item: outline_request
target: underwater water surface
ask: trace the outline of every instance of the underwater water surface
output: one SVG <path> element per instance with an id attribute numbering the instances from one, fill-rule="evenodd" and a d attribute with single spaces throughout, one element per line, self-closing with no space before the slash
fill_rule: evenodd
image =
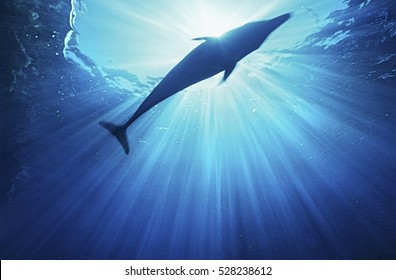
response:
<path id="1" fill-rule="evenodd" d="M 3 1 L 1 10 L 6 22 L 1 25 L 6 40 L 2 41 L 1 156 L 1 211 L 0 258 L 5 259 L 396 259 L 396 4 L 391 0 L 310 1 L 159 1 L 22 1 Z M 192 38 L 218 35 L 248 22 L 273 18 L 287 12 L 293 12 L 291 19 L 272 33 L 259 49 L 242 60 L 224 84 L 221 74 L 194 85 L 163 101 L 137 120 L 128 130 L 131 152 L 126 156 L 117 141 L 97 123 L 102 120 L 124 123 L 160 81 L 179 61 L 200 43 Z"/>

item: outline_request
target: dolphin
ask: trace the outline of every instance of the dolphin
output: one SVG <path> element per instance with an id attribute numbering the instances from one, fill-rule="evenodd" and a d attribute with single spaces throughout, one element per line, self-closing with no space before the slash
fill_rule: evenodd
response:
<path id="1" fill-rule="evenodd" d="M 219 37 L 200 37 L 192 40 L 202 40 L 203 42 L 188 54 L 166 75 L 141 104 L 135 113 L 123 125 L 118 125 L 100 120 L 99 124 L 108 130 L 111 134 L 115 136 L 122 146 L 127 155 L 129 152 L 129 146 L 126 132 L 128 127 L 138 118 L 153 107 L 165 99 L 194 84 L 213 76 L 224 71 L 222 82 L 226 81 L 234 69 L 236 65 L 241 59 L 259 48 L 266 38 L 276 29 L 290 18 L 291 14 L 287 13 L 270 20 L 263 21 L 251 22 L 225 33 Z"/>

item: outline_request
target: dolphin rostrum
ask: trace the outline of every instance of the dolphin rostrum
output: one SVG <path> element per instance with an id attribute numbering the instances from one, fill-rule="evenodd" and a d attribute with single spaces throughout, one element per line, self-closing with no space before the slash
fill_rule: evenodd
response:
<path id="1" fill-rule="evenodd" d="M 127 122 L 122 125 L 117 125 L 103 121 L 98 123 L 111 132 L 121 144 L 126 154 L 129 154 L 129 146 L 126 133 L 127 128 L 137 119 L 151 108 L 165 99 L 190 86 L 224 71 L 223 82 L 229 77 L 238 62 L 245 56 L 259 48 L 266 38 L 277 28 L 290 18 L 290 14 L 287 13 L 270 20 L 254 22 L 248 23 L 238 28 L 228 31 L 218 38 L 212 37 L 201 37 L 193 39 L 205 41 L 194 49 L 169 72 L 146 98 L 137 110 Z"/>

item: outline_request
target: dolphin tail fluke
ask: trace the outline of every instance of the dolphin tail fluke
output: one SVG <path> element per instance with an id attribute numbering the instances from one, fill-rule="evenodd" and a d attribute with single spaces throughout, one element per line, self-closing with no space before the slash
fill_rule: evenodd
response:
<path id="1" fill-rule="evenodd" d="M 123 126 L 116 125 L 108 122 L 102 121 L 100 121 L 99 124 L 108 130 L 111 134 L 115 136 L 122 146 L 126 154 L 130 153 L 129 152 L 129 146 L 127 137 L 126 132 L 127 127 Z"/>

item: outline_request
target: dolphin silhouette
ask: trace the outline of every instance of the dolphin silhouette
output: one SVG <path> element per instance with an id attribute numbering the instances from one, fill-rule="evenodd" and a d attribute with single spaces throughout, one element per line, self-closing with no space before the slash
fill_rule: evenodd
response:
<path id="1" fill-rule="evenodd" d="M 277 28 L 290 18 L 290 12 L 269 20 L 248 23 L 242 26 L 224 33 L 221 37 L 201 37 L 193 39 L 205 41 L 195 48 L 168 73 L 147 97 L 136 111 L 124 125 L 118 125 L 100 120 L 99 124 L 108 130 L 114 135 L 121 144 L 126 154 L 129 154 L 129 146 L 126 131 L 129 126 L 137 119 L 151 108 L 165 99 L 190 86 L 224 71 L 223 82 L 229 77 L 238 62 L 244 57 L 259 48 L 266 38 Z"/>

